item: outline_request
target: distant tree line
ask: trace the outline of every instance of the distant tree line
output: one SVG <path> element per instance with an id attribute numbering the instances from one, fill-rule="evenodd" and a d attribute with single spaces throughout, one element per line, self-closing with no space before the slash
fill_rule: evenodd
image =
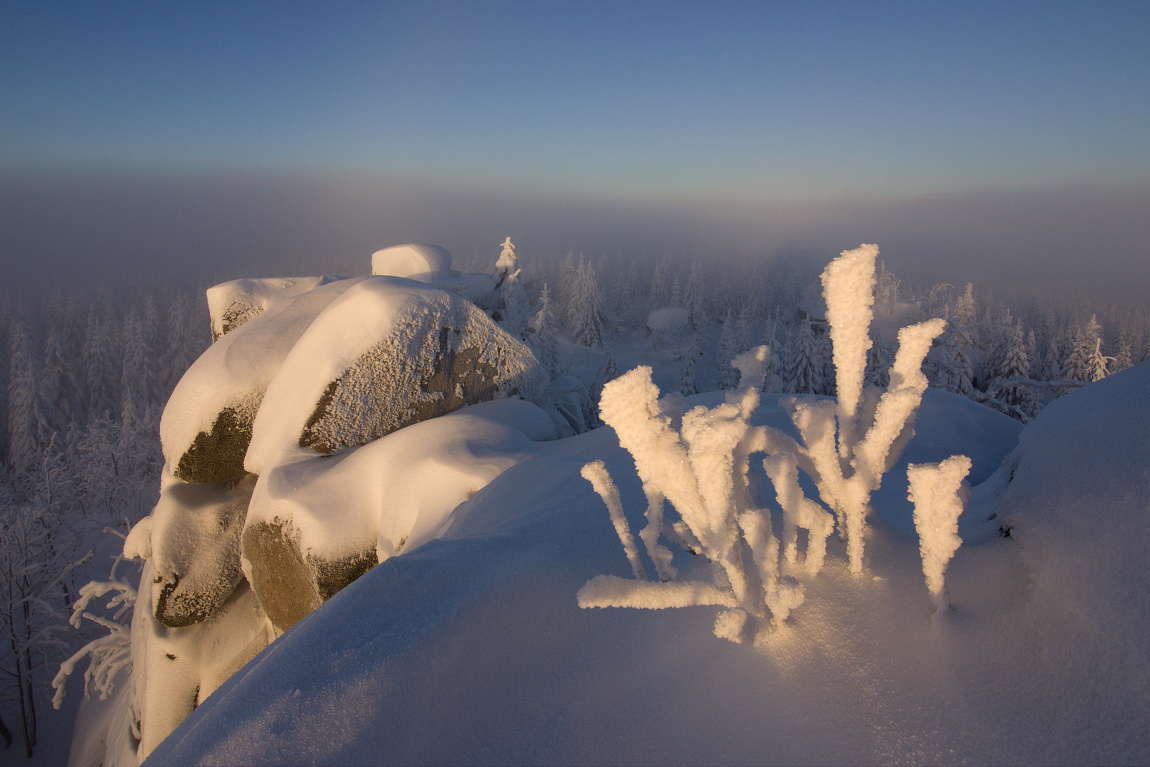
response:
<path id="1" fill-rule="evenodd" d="M 68 627 L 68 617 L 86 573 L 83 564 L 105 527 L 124 529 L 149 512 L 155 500 L 162 461 L 157 428 L 164 403 L 184 371 L 209 343 L 206 304 L 181 292 L 126 302 L 104 295 L 65 298 L 61 293 L 44 302 L 7 296 L 0 305 L 0 503 L 0 748 L 19 740 L 28 757 L 37 743 L 37 706 L 47 700 L 56 665 L 86 638 Z M 106 573 L 105 563 L 93 564 Z"/>

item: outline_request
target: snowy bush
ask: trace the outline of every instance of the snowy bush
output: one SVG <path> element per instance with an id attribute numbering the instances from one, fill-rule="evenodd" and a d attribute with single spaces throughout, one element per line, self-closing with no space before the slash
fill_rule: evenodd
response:
<path id="1" fill-rule="evenodd" d="M 637 578 L 634 582 L 605 574 L 589 581 L 578 595 L 582 607 L 620 606 L 650 608 L 695 605 L 721 605 L 728 608 L 716 620 L 715 635 L 738 642 L 743 640 L 749 621 L 756 624 L 769 617 L 782 621 L 802 600 L 802 588 L 792 579 L 779 576 L 778 542 L 773 535 L 768 511 L 754 506 L 747 486 L 749 418 L 758 405 L 767 349 L 760 346 L 735 360 L 742 372 L 740 387 L 715 408 L 697 407 L 684 414 L 677 430 L 666 402 L 661 403 L 648 366 L 638 368 L 605 385 L 600 404 L 601 418 L 615 429 L 621 445 L 631 452 L 648 501 L 647 525 L 639 534 L 661 583 L 647 582 L 613 484 L 601 462 L 590 463 L 583 471 L 607 505 Z M 722 570 L 715 583 L 677 582 L 670 550 L 659 541 L 663 537 L 703 554 Z M 665 526 L 663 515 L 665 499 L 679 512 L 680 522 Z"/>
<path id="2" fill-rule="evenodd" d="M 600 408 L 602 420 L 616 430 L 620 444 L 631 453 L 648 500 L 647 527 L 639 534 L 663 584 L 646 582 L 612 483 L 603 468 L 590 465 L 584 473 L 607 504 L 638 581 L 603 575 L 589 581 L 578 594 L 582 607 L 628 606 L 649 608 L 709 604 L 727 606 L 715 622 L 715 635 L 741 642 L 750 625 L 758 641 L 766 637 L 764 618 L 782 621 L 803 599 L 802 585 L 780 574 L 779 543 L 774 535 L 770 514 L 754 502 L 748 488 L 749 456 L 766 452 L 764 466 L 784 515 L 783 543 L 786 565 L 796 568 L 798 528 L 809 530 L 803 572 L 813 575 L 821 568 L 833 519 L 818 503 L 804 497 L 797 480 L 799 467 L 814 480 L 821 498 L 834 512 L 841 536 L 846 540 L 850 572 L 862 573 L 866 519 L 870 499 L 913 435 L 913 422 L 928 382 L 921 368 L 932 341 L 946 328 L 944 320 L 934 319 L 901 329 L 888 389 L 864 388 L 874 302 L 876 245 L 864 245 L 833 260 L 822 274 L 838 394 L 837 401 L 789 397 L 780 401 L 800 435 L 801 443 L 769 426 L 750 427 L 749 418 L 758 405 L 769 351 L 763 345 L 734 359 L 741 374 L 739 385 L 718 408 L 697 407 L 686 413 L 676 430 L 670 409 L 660 402 L 649 368 L 639 367 L 604 387 Z M 714 584 L 665 583 L 676 578 L 669 550 L 658 542 L 661 534 L 716 563 L 718 571 Z M 940 530 L 949 529 L 933 517 L 924 527 L 923 559 L 931 594 L 941 594 L 941 571 L 953 552 Z M 919 469 L 924 495 L 930 477 L 946 476 L 949 487 L 956 467 L 971 463 L 958 455 L 938 469 Z M 956 521 L 962 503 L 939 502 L 932 507 Z M 677 510 L 681 520 L 668 526 L 663 521 L 664 498 Z"/>

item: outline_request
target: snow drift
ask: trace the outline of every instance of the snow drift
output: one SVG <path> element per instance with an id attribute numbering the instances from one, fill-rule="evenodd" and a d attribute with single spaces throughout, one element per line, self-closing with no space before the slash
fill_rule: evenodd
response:
<path id="1" fill-rule="evenodd" d="M 713 610 L 579 610 L 572 596 L 593 574 L 631 572 L 610 518 L 579 469 L 594 458 L 612 469 L 631 527 L 642 522 L 643 490 L 610 428 L 531 448 L 531 457 L 510 468 L 458 508 L 442 537 L 380 565 L 301 621 L 203 703 L 152 755 L 151 764 L 542 763 L 1138 763 L 1149 748 L 1150 609 L 1146 601 L 1147 500 L 1150 496 L 1150 365 L 1143 364 L 1056 402 L 1026 429 L 1002 475 L 990 475 L 1016 444 L 1017 423 L 946 393 L 927 391 L 906 453 L 873 500 L 910 524 L 905 465 L 940 462 L 961 442 L 972 459 L 971 480 L 999 490 L 974 494 L 962 545 L 946 572 L 954 610 L 933 621 L 915 536 L 880 516 L 872 520 L 867 562 L 874 579 L 850 576 L 844 544 L 831 537 L 822 573 L 807 583 L 808 599 L 763 649 L 713 641 Z M 774 397 L 764 397 L 751 422 L 797 433 Z M 674 565 L 688 573 L 705 565 L 681 552 Z M 714 407 L 723 395 L 698 395 L 686 404 Z"/>

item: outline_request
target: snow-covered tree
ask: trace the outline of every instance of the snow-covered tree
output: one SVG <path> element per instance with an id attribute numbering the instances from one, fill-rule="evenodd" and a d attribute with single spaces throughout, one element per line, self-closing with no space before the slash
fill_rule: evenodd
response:
<path id="1" fill-rule="evenodd" d="M 804 317 L 796 336 L 791 358 L 788 365 L 786 379 L 788 392 L 809 394 L 821 392 L 824 386 L 824 361 L 821 348 L 809 319 Z"/>
<path id="2" fill-rule="evenodd" d="M 160 356 L 158 385 L 160 386 L 162 405 L 171 394 L 179 380 L 194 361 L 201 349 L 196 348 L 192 329 L 194 320 L 189 302 L 183 293 L 177 293 L 170 306 L 167 339 L 167 350 Z"/>
<path id="3" fill-rule="evenodd" d="M 678 381 L 678 392 L 685 397 L 699 393 L 696 376 L 696 367 L 698 359 L 702 352 L 698 333 L 692 333 L 688 349 L 683 353 Z"/>
<path id="4" fill-rule="evenodd" d="M 583 345 L 594 348 L 602 345 L 604 329 L 602 306 L 594 269 L 591 263 L 581 262 L 573 284 L 568 323 L 569 329 L 576 341 Z"/>
<path id="5" fill-rule="evenodd" d="M 4 508 L 0 513 L 0 632 L 8 653 L 0 657 L 0 672 L 7 682 L 5 688 L 17 702 L 25 756 L 31 759 L 37 740 L 36 690 L 40 687 L 42 674 L 67 646 L 59 635 L 66 619 L 64 610 L 65 580 L 80 561 L 75 558 L 75 539 L 72 532 L 42 506 L 21 505 Z"/>
<path id="6" fill-rule="evenodd" d="M 685 291 L 684 304 L 688 311 L 688 316 L 692 327 L 696 332 L 703 328 L 709 321 L 706 304 L 706 284 L 701 262 L 697 259 L 692 261 Z"/>
<path id="7" fill-rule="evenodd" d="M 127 403 L 131 404 L 134 417 L 143 423 L 150 423 L 154 420 L 158 420 L 158 406 L 152 405 L 160 399 L 154 394 L 156 390 L 155 360 L 153 352 L 146 339 L 140 315 L 133 306 L 126 316 L 122 335 L 124 352 L 120 387 L 122 412 Z"/>
<path id="8" fill-rule="evenodd" d="M 547 283 L 544 283 L 538 302 L 536 311 L 529 325 L 529 341 L 536 355 L 552 379 L 558 374 L 558 350 L 556 334 L 556 324 Z"/>
<path id="9" fill-rule="evenodd" d="M 661 259 L 656 265 L 652 274 L 650 293 L 650 307 L 654 309 L 663 307 L 671 304 L 671 286 L 670 267 L 666 259 Z"/>
<path id="10" fill-rule="evenodd" d="M 1094 352 L 1091 356 L 1089 365 L 1090 375 L 1090 381 L 1095 382 L 1101 380 L 1109 375 L 1109 365 L 1115 358 L 1103 355 L 1101 351 L 1101 339 L 1096 339 Z"/>
<path id="11" fill-rule="evenodd" d="M 51 437 L 60 427 L 58 415 L 48 408 L 41 388 L 39 360 L 34 356 L 29 337 L 21 322 L 16 322 L 11 329 L 10 344 L 10 367 L 8 383 L 8 397 L 9 435 L 8 442 L 10 463 L 17 473 L 24 473 L 32 466 Z"/>
<path id="12" fill-rule="evenodd" d="M 65 424 L 82 418 L 84 408 L 79 400 L 81 388 L 70 357 L 65 350 L 59 330 L 54 325 L 49 331 L 45 349 L 42 384 L 44 399 L 54 407 L 59 416 L 59 429 L 63 429 Z"/>
<path id="13" fill-rule="evenodd" d="M 999 380 L 1006 382 L 1018 379 L 1030 379 L 1030 361 L 1028 356 L 1026 339 L 1024 335 L 1021 322 L 1017 322 L 1012 328 L 999 375 Z M 995 398 L 1017 408 L 1027 421 L 1037 410 L 1034 392 L 1030 385 L 1019 380 L 996 389 Z"/>
<path id="14" fill-rule="evenodd" d="M 1095 371 L 1094 367 L 1095 357 L 1100 345 L 1100 327 L 1094 314 L 1088 322 L 1079 325 L 1074 335 L 1072 349 L 1067 359 L 1063 377 L 1069 380 L 1090 382 Z"/>
<path id="15" fill-rule="evenodd" d="M 736 344 L 736 335 L 729 308 L 725 315 L 716 353 L 716 363 L 715 384 L 717 389 L 724 390 L 734 389 L 738 383 L 738 372 L 733 366 L 733 361 L 737 355 Z"/>
<path id="16" fill-rule="evenodd" d="M 502 244 L 502 251 L 497 261 L 493 275 L 494 293 L 492 319 L 511 335 L 525 341 L 529 315 L 529 300 L 520 279 L 521 272 L 515 252 L 515 248 L 508 236 Z"/>

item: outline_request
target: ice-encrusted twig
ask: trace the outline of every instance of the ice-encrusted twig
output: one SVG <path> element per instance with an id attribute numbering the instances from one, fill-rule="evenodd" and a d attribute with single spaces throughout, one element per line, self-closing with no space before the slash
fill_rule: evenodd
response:
<path id="1" fill-rule="evenodd" d="M 642 581 L 647 579 L 633 538 L 623 511 L 618 489 L 608 473 L 602 460 L 597 460 L 582 466 L 581 475 L 591 483 L 595 491 L 604 501 L 613 524 L 623 546 L 625 554 L 631 566 L 636 579 Z"/>
<path id="2" fill-rule="evenodd" d="M 700 581 L 689 581 L 662 583 L 632 580 L 609 575 L 601 575 L 593 578 L 584 585 L 577 594 L 578 603 L 581 608 L 604 607 L 625 607 L 645 609 L 659 609 L 714 605 L 730 607 L 737 607 L 737 601 L 730 591 L 722 590 L 711 584 Z"/>
<path id="3" fill-rule="evenodd" d="M 824 562 L 826 550 L 826 540 L 833 530 L 834 521 L 831 515 L 816 502 L 805 497 L 798 483 L 797 458 L 792 454 L 788 453 L 764 459 L 764 469 L 775 488 L 776 498 L 784 513 L 784 528 L 782 540 L 785 560 L 792 566 L 797 563 L 797 531 L 800 527 L 808 531 L 808 540 L 804 566 L 811 575 L 818 573 Z"/>
<path id="4" fill-rule="evenodd" d="M 964 455 L 955 455 L 941 462 L 908 466 L 909 500 L 914 504 L 913 519 L 919 536 L 923 573 L 937 611 L 944 612 L 949 609 L 949 598 L 945 588 L 944 575 L 949 562 L 962 543 L 958 533 L 958 521 L 965 504 L 963 483 L 971 468 L 971 459 Z"/>

